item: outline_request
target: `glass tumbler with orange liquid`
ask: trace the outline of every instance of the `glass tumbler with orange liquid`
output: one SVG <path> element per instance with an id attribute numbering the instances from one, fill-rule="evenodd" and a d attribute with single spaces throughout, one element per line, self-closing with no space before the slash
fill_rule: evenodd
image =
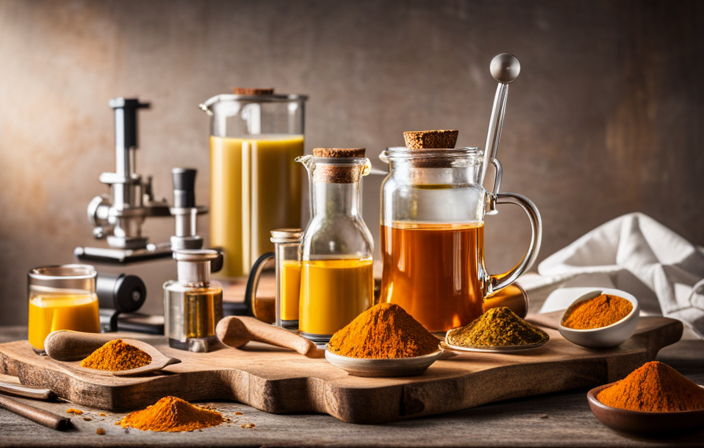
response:
<path id="1" fill-rule="evenodd" d="M 60 330 L 69 330 L 100 333 L 100 325 L 98 300 L 95 290 L 97 272 L 92 266 L 75 264 L 43 267 L 32 269 L 28 274 L 29 320 L 28 325 L 29 341 L 34 350 L 39 353 L 44 353 L 44 341 L 47 335 L 53 331 Z"/>
<path id="2" fill-rule="evenodd" d="M 410 150 L 404 147 L 387 149 L 381 156 L 382 160 L 390 165 L 390 171 L 382 185 L 381 238 L 383 261 L 382 287 L 380 301 L 398 304 L 432 332 L 444 332 L 455 327 L 468 324 L 482 314 L 483 301 L 485 297 L 511 284 L 534 262 L 539 249 L 542 229 L 539 212 L 532 202 L 523 196 L 511 193 L 494 194 L 486 191 L 479 182 L 483 151 L 476 148 Z M 529 216 L 533 232 L 529 249 L 515 268 L 503 274 L 491 275 L 486 271 L 484 260 L 484 214 L 494 204 L 510 203 L 522 207 Z"/>
<path id="3" fill-rule="evenodd" d="M 315 148 L 312 155 L 297 159 L 308 169 L 310 184 L 312 217 L 304 233 L 301 248 L 301 277 L 299 329 L 303 336 L 318 342 L 326 342 L 335 333 L 372 305 L 373 299 L 373 239 L 361 215 L 361 178 L 369 173 L 370 163 L 364 156 L 365 149 L 329 149 Z"/>

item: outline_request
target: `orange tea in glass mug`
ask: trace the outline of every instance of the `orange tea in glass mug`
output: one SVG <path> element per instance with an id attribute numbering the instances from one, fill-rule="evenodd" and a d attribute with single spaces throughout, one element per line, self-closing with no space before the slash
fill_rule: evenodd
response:
<path id="1" fill-rule="evenodd" d="M 483 151 L 473 147 L 453 149 L 432 149 L 410 150 L 404 147 L 386 149 L 380 159 L 390 165 L 390 171 L 382 185 L 381 238 L 383 262 L 382 288 L 380 302 L 397 303 L 432 332 L 444 332 L 452 328 L 467 324 L 482 314 L 483 301 L 485 297 L 513 283 L 534 261 L 538 252 L 541 236 L 541 223 L 538 210 L 526 197 L 511 193 L 500 193 L 495 195 L 485 190 L 479 182 Z M 529 249 L 517 266 L 508 272 L 497 275 L 487 273 L 484 261 L 484 215 L 494 200 L 496 204 L 510 203 L 522 207 L 529 216 L 533 232 Z"/>
<path id="2" fill-rule="evenodd" d="M 73 264 L 69 265 L 49 266 L 32 269 L 28 274 L 29 319 L 28 324 L 29 341 L 34 350 L 40 353 L 44 353 L 44 341 L 47 335 L 53 331 L 60 330 L 69 330 L 100 333 L 100 325 L 98 299 L 95 290 L 97 271 L 90 265 Z"/>

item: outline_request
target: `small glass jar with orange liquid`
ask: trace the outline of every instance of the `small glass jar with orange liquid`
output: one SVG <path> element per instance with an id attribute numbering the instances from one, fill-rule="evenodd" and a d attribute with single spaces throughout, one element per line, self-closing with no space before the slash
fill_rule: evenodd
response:
<path id="1" fill-rule="evenodd" d="M 299 322 L 299 311 L 300 277 L 301 268 L 300 251 L 302 232 L 300 228 L 283 228 L 271 230 L 271 241 L 274 245 L 274 252 L 266 253 L 255 262 L 250 273 L 247 290 L 245 294 L 245 302 L 249 303 L 255 317 L 262 320 L 262 316 L 257 316 L 256 311 L 258 309 L 256 301 L 263 300 L 255 295 L 262 274 L 270 259 L 275 259 L 276 284 L 274 308 L 274 324 L 290 330 L 298 330 Z"/>
<path id="2" fill-rule="evenodd" d="M 327 342 L 331 336 L 372 305 L 373 299 L 373 239 L 361 215 L 361 178 L 369 173 L 370 165 L 363 148 L 315 148 L 312 155 L 296 159 L 306 167 L 309 173 L 312 217 L 304 233 L 301 248 L 301 279 L 299 325 L 300 335 L 317 342 Z"/>
<path id="3" fill-rule="evenodd" d="M 29 341 L 34 350 L 39 353 L 44 353 L 44 341 L 47 335 L 53 331 L 60 330 L 69 330 L 100 333 L 100 324 L 98 300 L 95 290 L 97 272 L 92 266 L 75 264 L 43 267 L 32 269 L 28 274 L 29 320 L 28 325 Z"/>
<path id="4" fill-rule="evenodd" d="M 301 229 L 277 229 L 271 231 L 271 240 L 275 245 L 276 273 L 276 324 L 288 329 L 297 330 L 299 325 L 300 291 L 301 264 L 300 251 L 302 233 Z"/>

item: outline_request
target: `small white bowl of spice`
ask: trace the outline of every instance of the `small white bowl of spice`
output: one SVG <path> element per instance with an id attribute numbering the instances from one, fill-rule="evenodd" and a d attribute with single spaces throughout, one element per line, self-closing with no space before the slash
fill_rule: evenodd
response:
<path id="1" fill-rule="evenodd" d="M 613 289 L 600 289 L 585 294 L 577 298 L 567 309 L 560 320 L 559 331 L 564 338 L 575 344 L 589 348 L 609 348 L 618 346 L 633 335 L 637 326 L 640 311 L 637 299 L 632 295 L 624 291 Z"/>

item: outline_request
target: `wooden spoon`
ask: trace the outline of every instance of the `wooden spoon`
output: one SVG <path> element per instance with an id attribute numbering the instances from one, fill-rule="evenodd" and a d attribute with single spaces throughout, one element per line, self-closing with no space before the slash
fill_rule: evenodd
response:
<path id="1" fill-rule="evenodd" d="M 324 357 L 324 350 L 318 349 L 315 344 L 311 341 L 285 329 L 264 323 L 252 317 L 238 316 L 229 316 L 220 320 L 216 328 L 216 335 L 223 344 L 235 348 L 241 348 L 249 342 L 254 341 L 266 343 L 280 347 L 291 349 L 310 358 L 320 358 Z"/>
<path id="2" fill-rule="evenodd" d="M 160 370 L 169 365 L 180 363 L 179 359 L 168 357 L 146 342 L 133 339 L 117 337 L 115 335 L 77 332 L 66 330 L 59 330 L 49 334 L 45 340 L 45 350 L 48 356 L 57 361 L 73 361 L 83 359 L 106 343 L 116 339 L 121 339 L 126 343 L 134 346 L 145 352 L 151 356 L 151 362 L 147 365 L 137 368 L 118 371 L 104 371 L 71 365 L 69 369 L 78 370 L 84 373 L 101 374 L 108 374 L 116 376 L 135 376 Z"/>

